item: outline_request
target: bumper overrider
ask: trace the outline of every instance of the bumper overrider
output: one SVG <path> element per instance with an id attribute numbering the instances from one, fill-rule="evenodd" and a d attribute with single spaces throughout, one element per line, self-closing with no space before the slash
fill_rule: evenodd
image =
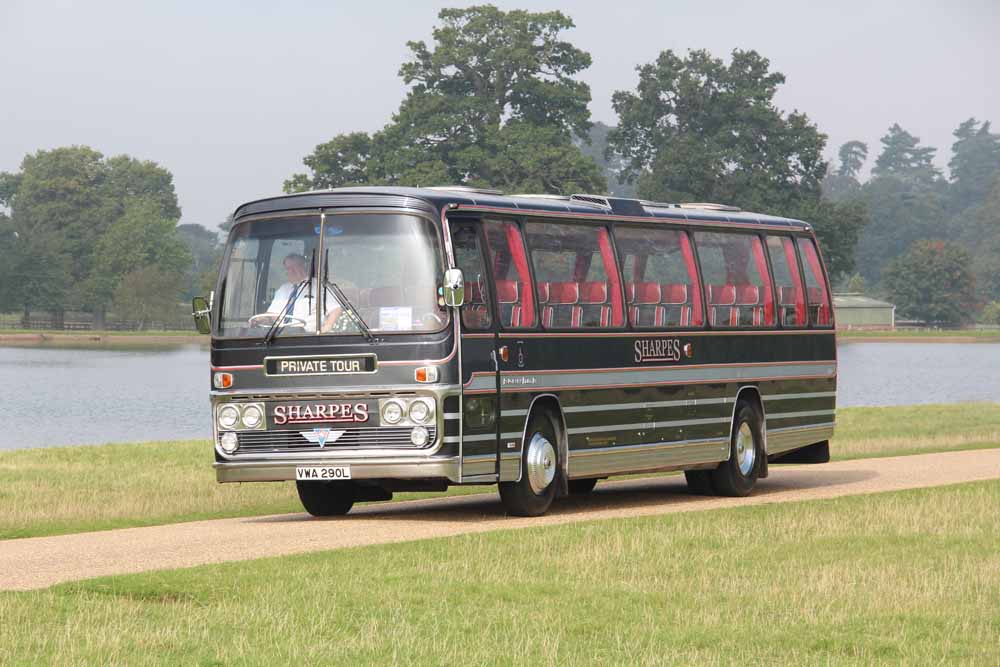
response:
<path id="1" fill-rule="evenodd" d="M 460 480 L 459 456 L 445 445 L 446 417 L 456 421 L 459 415 L 444 415 L 443 403 L 447 388 L 441 387 L 418 392 L 410 391 L 372 394 L 300 395 L 261 396 L 216 393 L 212 397 L 216 461 L 214 465 L 218 482 L 286 481 L 296 479 L 296 468 L 303 466 L 349 466 L 351 479 Z M 247 428 L 240 417 L 231 425 L 234 412 L 255 414 L 252 406 L 258 406 L 267 416 L 256 428 Z M 427 407 L 432 413 L 420 419 Z"/>

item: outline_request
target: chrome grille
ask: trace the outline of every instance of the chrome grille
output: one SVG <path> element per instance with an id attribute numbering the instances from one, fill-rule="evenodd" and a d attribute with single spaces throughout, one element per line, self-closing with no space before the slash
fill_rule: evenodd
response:
<path id="1" fill-rule="evenodd" d="M 238 432 L 239 447 L 235 455 L 242 453 L 321 451 L 358 447 L 380 447 L 415 448 L 410 439 L 411 427 L 358 427 L 342 429 L 331 429 L 347 431 L 335 441 L 330 440 L 322 447 L 317 443 L 311 442 L 301 435 L 299 430 L 282 430 L 247 432 Z M 429 437 L 427 447 L 432 446 L 436 438 L 436 426 L 427 426 Z M 307 432 L 312 429 L 301 429 Z"/>

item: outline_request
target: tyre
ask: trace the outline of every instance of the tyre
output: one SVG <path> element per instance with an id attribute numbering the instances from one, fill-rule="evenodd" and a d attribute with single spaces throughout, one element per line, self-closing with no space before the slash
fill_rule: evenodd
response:
<path id="1" fill-rule="evenodd" d="M 568 480 L 568 490 L 571 495 L 585 495 L 591 493 L 597 484 L 598 478 L 582 478 L 580 479 L 576 479 Z"/>
<path id="2" fill-rule="evenodd" d="M 356 495 L 354 485 L 350 482 L 296 481 L 296 486 L 301 503 L 309 514 L 319 517 L 338 516 L 347 514 L 354 504 Z"/>
<path id="3" fill-rule="evenodd" d="M 742 402 L 737 406 L 731 439 L 729 460 L 721 463 L 715 470 L 711 471 L 711 482 L 717 495 L 740 497 L 748 495 L 754 487 L 759 476 L 764 456 L 763 445 L 762 423 L 758 412 L 748 403 Z"/>
<path id="4" fill-rule="evenodd" d="M 712 484 L 712 471 L 708 470 L 689 470 L 684 472 L 689 492 L 696 495 L 714 495 L 715 491 Z"/>
<path id="5" fill-rule="evenodd" d="M 558 441 L 553 423 L 547 413 L 540 411 L 534 413 L 530 419 L 522 449 L 520 479 L 515 482 L 501 482 L 499 486 L 501 501 L 509 514 L 517 516 L 538 516 L 544 514 L 549 508 L 555 496 L 559 471 L 558 448 Z"/>

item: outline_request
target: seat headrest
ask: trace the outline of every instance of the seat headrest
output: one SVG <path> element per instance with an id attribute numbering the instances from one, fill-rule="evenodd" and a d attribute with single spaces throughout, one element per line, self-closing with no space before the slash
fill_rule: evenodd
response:
<path id="1" fill-rule="evenodd" d="M 606 282 L 600 281 L 582 283 L 580 287 L 580 304 L 603 304 L 607 302 L 608 298 L 608 286 Z"/>
<path id="2" fill-rule="evenodd" d="M 665 304 L 674 305 L 682 305 L 687 303 L 688 286 L 684 284 L 664 284 L 661 291 L 662 293 L 661 302 Z"/>

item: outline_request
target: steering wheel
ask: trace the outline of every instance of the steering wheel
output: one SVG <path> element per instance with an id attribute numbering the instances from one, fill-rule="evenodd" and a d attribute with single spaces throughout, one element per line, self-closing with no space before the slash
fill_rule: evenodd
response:
<path id="1" fill-rule="evenodd" d="M 428 312 L 421 317 L 421 322 L 424 323 L 429 319 L 433 320 L 439 326 L 444 326 L 444 319 L 437 314 L 433 312 Z"/>
<path id="2" fill-rule="evenodd" d="M 248 321 L 249 326 L 254 327 L 270 327 L 278 317 L 276 313 L 265 312 L 251 316 Z M 282 320 L 282 327 L 295 326 L 305 328 L 307 323 L 304 319 L 286 314 Z"/>

